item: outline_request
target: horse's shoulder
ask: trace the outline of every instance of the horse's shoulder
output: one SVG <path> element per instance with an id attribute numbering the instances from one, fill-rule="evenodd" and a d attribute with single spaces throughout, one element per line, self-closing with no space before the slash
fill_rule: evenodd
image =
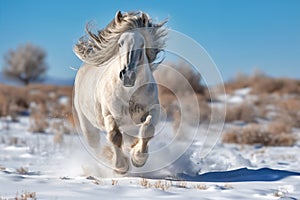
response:
<path id="1" fill-rule="evenodd" d="M 96 67 L 93 66 L 88 64 L 84 64 L 79 68 L 78 73 L 79 74 L 84 74 L 92 70 L 94 70 L 92 69 Z"/>

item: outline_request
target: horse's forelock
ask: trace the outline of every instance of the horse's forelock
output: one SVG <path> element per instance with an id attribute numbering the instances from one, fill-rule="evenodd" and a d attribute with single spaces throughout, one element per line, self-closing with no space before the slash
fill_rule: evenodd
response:
<path id="1" fill-rule="evenodd" d="M 148 14 L 141 12 L 129 12 L 122 14 L 122 18 L 118 13 L 119 20 L 115 20 L 115 18 L 103 29 L 99 31 L 95 35 L 91 30 L 90 22 L 86 27 L 86 31 L 87 35 L 79 39 L 78 43 L 74 47 L 74 51 L 77 56 L 82 60 L 87 63 L 99 66 L 112 58 L 116 54 L 117 48 L 117 41 L 122 33 L 133 29 L 144 28 L 150 28 L 143 31 L 142 32 L 146 41 L 148 50 L 146 48 L 146 53 L 150 64 L 156 59 L 156 55 L 164 48 L 166 35 L 167 34 L 166 30 L 163 26 L 166 22 L 166 20 L 157 24 L 154 24 Z M 151 47 L 151 50 L 148 48 Z"/>

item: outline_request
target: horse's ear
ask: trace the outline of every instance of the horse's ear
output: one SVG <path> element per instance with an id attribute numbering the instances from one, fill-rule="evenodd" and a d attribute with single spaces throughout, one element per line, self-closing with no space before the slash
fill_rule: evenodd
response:
<path id="1" fill-rule="evenodd" d="M 143 13 L 142 14 L 141 18 L 144 25 L 147 26 L 147 24 L 146 24 L 148 20 L 147 21 L 148 17 L 147 14 Z"/>
<path id="2" fill-rule="evenodd" d="M 165 51 L 163 50 L 159 50 L 157 54 L 156 55 L 156 59 L 155 57 L 156 62 L 154 63 L 150 63 L 150 68 L 152 72 L 156 70 L 159 65 L 164 61 L 165 57 Z"/>
<path id="3" fill-rule="evenodd" d="M 117 11 L 116 15 L 115 16 L 115 23 L 118 24 L 121 22 L 123 17 L 121 11 Z"/>

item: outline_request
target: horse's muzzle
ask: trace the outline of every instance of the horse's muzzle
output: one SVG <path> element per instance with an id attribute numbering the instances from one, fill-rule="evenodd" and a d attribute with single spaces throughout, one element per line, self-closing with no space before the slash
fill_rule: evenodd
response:
<path id="1" fill-rule="evenodd" d="M 135 83 L 136 79 L 136 73 L 133 71 L 125 71 L 122 76 L 121 79 L 123 81 L 123 85 L 126 87 L 133 87 Z"/>

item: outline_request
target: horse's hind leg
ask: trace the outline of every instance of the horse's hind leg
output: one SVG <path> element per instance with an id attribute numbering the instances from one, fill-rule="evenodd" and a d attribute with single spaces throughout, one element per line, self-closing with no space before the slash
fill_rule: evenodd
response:
<path id="1" fill-rule="evenodd" d="M 107 131 L 107 137 L 108 141 L 112 143 L 114 152 L 113 160 L 113 164 L 117 173 L 123 174 L 127 172 L 129 168 L 128 159 L 124 154 L 122 150 L 123 139 L 122 135 L 117 126 L 112 115 L 107 115 L 104 119 L 105 123 L 105 127 Z"/>
<path id="2" fill-rule="evenodd" d="M 86 140 L 89 145 L 89 146 L 93 148 L 97 156 L 99 155 L 101 149 L 100 148 L 100 137 L 99 130 L 92 125 L 86 118 L 83 114 L 78 114 L 78 118 L 81 130 Z"/>
<path id="3" fill-rule="evenodd" d="M 139 130 L 138 142 L 136 144 L 132 149 L 131 152 L 131 156 L 132 164 L 137 167 L 142 167 L 145 163 L 148 157 L 148 145 L 147 147 L 149 140 L 153 137 L 155 130 L 155 128 L 152 122 L 152 116 L 150 115 L 148 115 L 146 119 L 141 126 Z"/>

